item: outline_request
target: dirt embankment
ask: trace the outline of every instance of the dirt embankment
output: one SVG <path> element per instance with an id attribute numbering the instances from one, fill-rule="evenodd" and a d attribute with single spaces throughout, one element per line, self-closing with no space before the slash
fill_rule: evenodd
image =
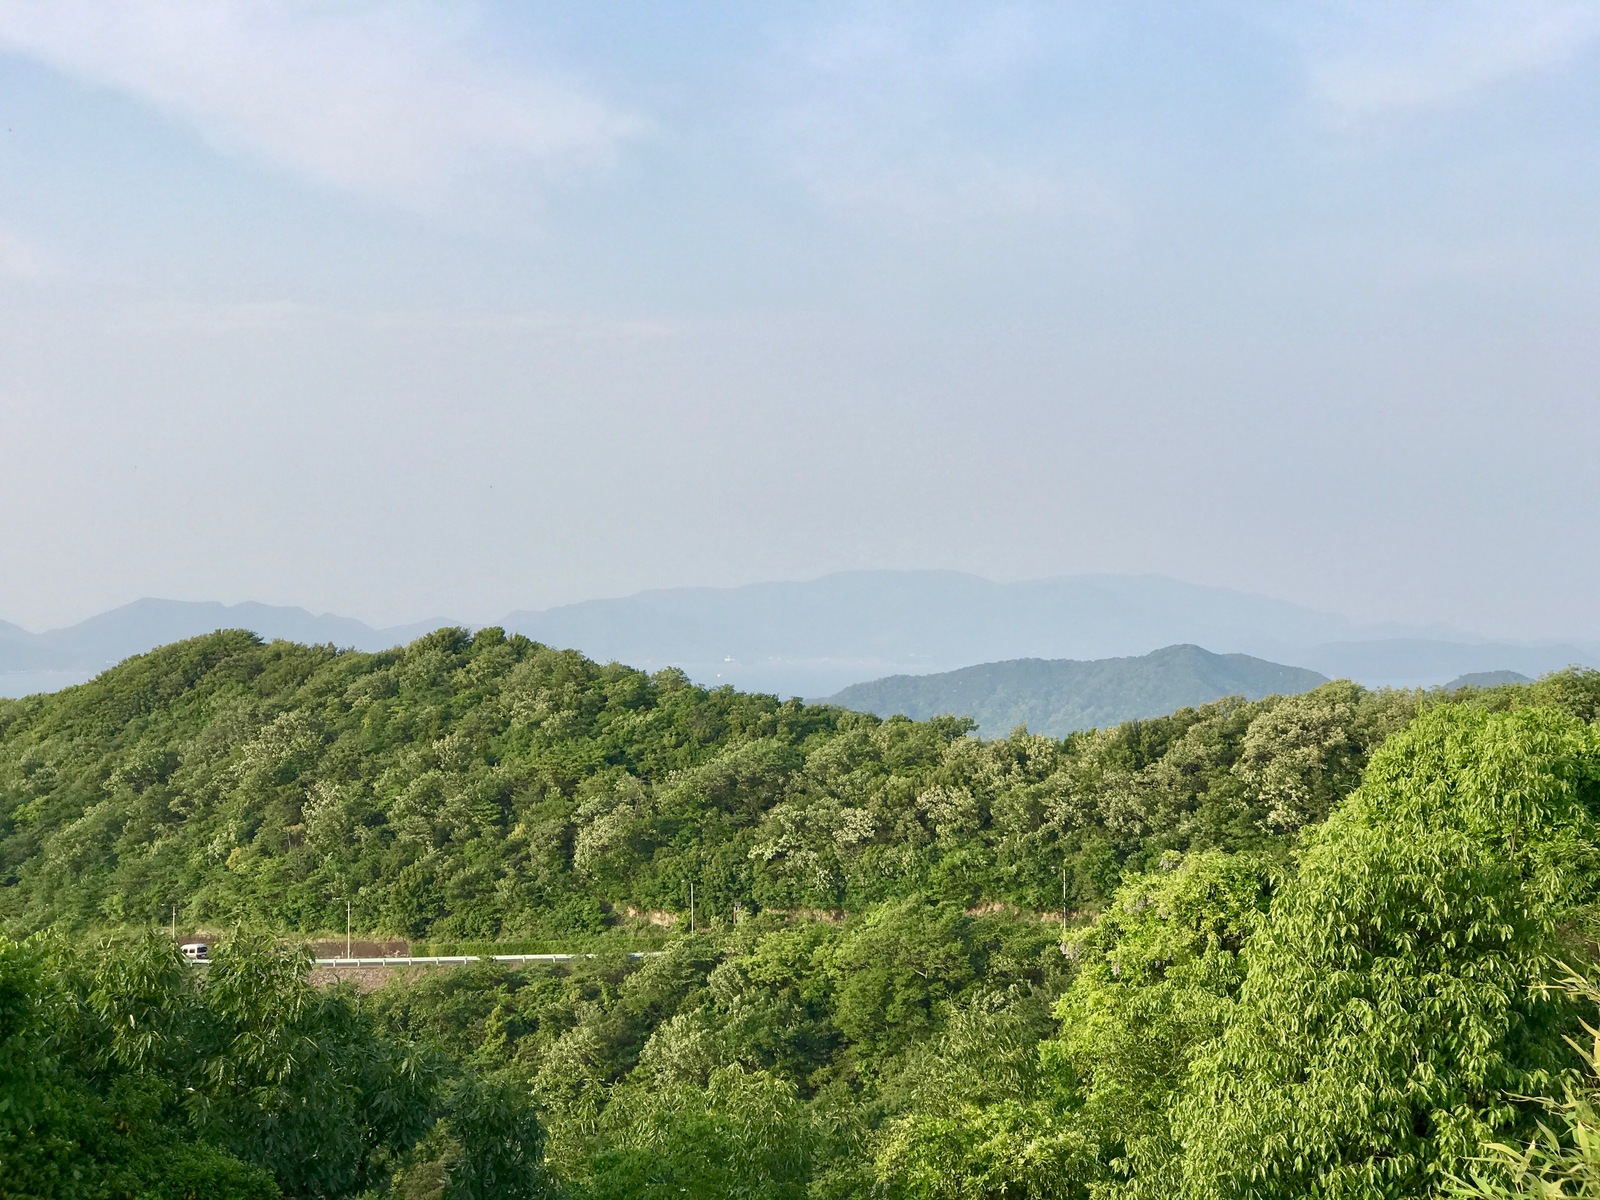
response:
<path id="1" fill-rule="evenodd" d="M 349 943 L 349 954 L 346 953 L 346 941 L 342 938 L 317 940 L 306 943 L 315 958 L 352 957 L 366 958 L 379 957 L 406 957 L 412 953 L 410 945 L 406 940 L 354 940 Z"/>

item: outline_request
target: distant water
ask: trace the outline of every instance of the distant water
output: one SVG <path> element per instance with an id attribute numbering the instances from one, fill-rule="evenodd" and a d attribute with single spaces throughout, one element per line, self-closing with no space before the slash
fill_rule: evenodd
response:
<path id="1" fill-rule="evenodd" d="M 52 692 L 84 682 L 93 677 L 95 672 L 76 670 L 0 672 L 0 697 L 19 697 L 44 692 Z"/>

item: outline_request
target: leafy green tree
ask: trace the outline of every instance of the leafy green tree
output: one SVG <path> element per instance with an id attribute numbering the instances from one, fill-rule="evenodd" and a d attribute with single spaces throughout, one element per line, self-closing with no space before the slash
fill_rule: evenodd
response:
<path id="1" fill-rule="evenodd" d="M 1572 949 L 1568 930 L 1600 880 L 1594 813 L 1600 809 L 1600 744 L 1593 729 L 1566 715 L 1538 708 L 1500 715 L 1447 706 L 1423 715 L 1375 756 L 1359 791 L 1310 836 L 1295 879 L 1279 893 L 1263 926 L 1244 949 L 1246 973 L 1237 1014 L 1217 1042 L 1199 1058 L 1173 1122 L 1182 1153 L 1181 1194 L 1194 1197 L 1411 1197 L 1434 1189 L 1488 1137 L 1521 1129 L 1527 1114 L 1512 1097 L 1552 1093 L 1575 1063 L 1562 1035 L 1573 1023 L 1572 1005 L 1536 987 L 1552 954 Z"/>
<path id="2" fill-rule="evenodd" d="M 815 1132 L 810 1114 L 790 1084 L 765 1072 L 733 1066 L 712 1069 L 704 1085 L 670 1082 L 660 1086 L 631 1086 L 620 1090 L 606 1111 L 599 1149 L 591 1161 L 589 1179 L 579 1187 L 580 1194 L 602 1198 L 621 1197 L 656 1200 L 685 1195 L 727 1197 L 733 1200 L 799 1200 L 807 1194 Z"/>
<path id="3" fill-rule="evenodd" d="M 1228 1025 L 1243 976 L 1238 953 L 1261 921 L 1271 890 L 1274 867 L 1263 857 L 1207 852 L 1185 857 L 1173 855 L 1155 872 L 1126 882 L 1095 924 L 1075 931 L 1063 948 L 1077 970 L 1055 1008 L 1059 1036 L 1040 1040 L 1045 1028 L 1028 1027 L 1029 999 L 999 997 L 958 1011 L 930 1051 L 913 1056 L 906 1069 L 916 1091 L 910 1112 L 892 1121 L 877 1154 L 878 1177 L 894 1194 L 933 1200 L 1000 1197 L 1084 1197 L 1137 1179 L 1142 1194 L 1159 1195 L 1176 1154 L 1169 1112 L 1195 1056 Z"/>
<path id="4" fill-rule="evenodd" d="M 875 1056 L 896 1050 L 933 1028 L 943 1002 L 955 996 L 977 977 L 975 923 L 959 909 L 914 897 L 878 908 L 834 946 L 827 962 L 833 988 L 833 1021 L 846 1036 Z"/>
<path id="5" fill-rule="evenodd" d="M 1287 697 L 1254 717 L 1245 733 L 1234 772 L 1266 808 L 1260 823 L 1271 830 L 1292 832 L 1325 819 L 1336 802 L 1358 784 L 1369 749 L 1400 728 L 1413 715 L 1410 706 L 1370 692 L 1348 681 L 1337 681 L 1302 695 Z"/>
<path id="6" fill-rule="evenodd" d="M 138 1060 L 148 1061 L 158 1041 L 136 1023 L 141 1015 L 161 1021 L 164 1005 L 129 1010 L 134 1022 L 117 1031 L 121 1046 L 91 1046 L 96 1030 L 83 1030 L 84 1007 L 52 966 L 48 945 L 38 940 L 19 944 L 0 937 L 0 1193 L 23 1200 L 107 1200 L 127 1196 L 206 1197 L 210 1200 L 270 1200 L 280 1194 L 271 1174 L 216 1144 L 194 1139 L 180 1113 L 174 1112 L 171 1081 L 139 1071 Z M 79 1053 L 88 1047 L 96 1050 L 87 1059 Z"/>
<path id="7" fill-rule="evenodd" d="M 0 1169 L 5 1194 L 43 1197 L 204 1196 L 227 1200 L 261 1200 L 272 1195 L 338 1198 L 379 1192 L 433 1146 L 446 1198 L 464 1200 L 545 1195 L 550 1185 L 542 1164 L 543 1138 L 524 1092 L 449 1066 L 437 1056 L 384 1035 L 349 993 L 318 991 L 307 982 L 305 960 L 263 938 L 245 936 L 223 946 L 203 971 L 183 962 L 170 942 L 159 937 L 76 950 L 59 943 L 0 941 Z"/>
<path id="8" fill-rule="evenodd" d="M 1125 882 L 1100 920 L 1080 933 L 1069 945 L 1079 969 L 1055 1011 L 1061 1023 L 1059 1037 L 1042 1045 L 1041 1053 L 1072 1094 L 1072 1121 L 1096 1154 L 1083 1182 L 1133 1181 L 1135 1194 L 1157 1197 L 1173 1193 L 1172 1168 L 1179 1158 L 1171 1126 L 1172 1107 L 1194 1061 L 1233 1020 L 1245 973 L 1241 953 L 1263 920 L 1275 885 L 1275 864 L 1265 855 L 1229 855 L 1213 851 L 1182 857 L 1172 854 L 1154 873 Z"/>
<path id="9" fill-rule="evenodd" d="M 1583 1078 L 1566 1080 L 1561 1098 L 1541 1098 L 1536 1131 L 1521 1144 L 1492 1142 L 1452 1180 L 1447 1193 L 1455 1200 L 1564 1200 L 1600 1195 L 1600 1030 L 1585 1020 L 1582 1029 L 1586 1037 L 1571 1039 L 1584 1064 Z M 1592 1015 L 1600 1008 L 1600 989 L 1591 978 L 1570 973 L 1558 986 L 1580 1000 Z"/>
<path id="10" fill-rule="evenodd" d="M 1010 989 L 1003 992 L 985 988 L 954 1009 L 938 1036 L 912 1051 L 892 1087 L 905 1097 L 906 1109 L 887 1123 L 875 1143 L 873 1165 L 877 1184 L 891 1196 L 915 1200 L 1061 1200 L 1082 1195 L 1084 1177 L 1093 1173 L 1094 1143 L 1072 1120 L 1069 1095 L 1052 1063 L 1040 1062 L 1039 1041 L 1051 1026 L 1048 989 Z"/>
<path id="11" fill-rule="evenodd" d="M 271 1170 L 288 1195 L 325 1196 L 352 1195 L 380 1185 L 434 1121 L 443 1065 L 426 1055 L 378 1035 L 370 1019 L 343 995 L 311 987 L 304 955 L 284 952 L 265 938 L 245 936 L 222 946 L 197 995 L 203 1039 L 191 1067 L 194 1095 L 191 1107 L 201 1131 Z"/>

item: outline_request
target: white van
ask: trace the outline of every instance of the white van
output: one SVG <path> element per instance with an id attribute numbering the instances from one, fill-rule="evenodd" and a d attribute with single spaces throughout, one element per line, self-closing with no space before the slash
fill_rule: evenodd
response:
<path id="1" fill-rule="evenodd" d="M 192 961 L 201 962 L 208 961 L 208 944 L 201 942 L 181 944 L 180 949 L 185 958 Z"/>

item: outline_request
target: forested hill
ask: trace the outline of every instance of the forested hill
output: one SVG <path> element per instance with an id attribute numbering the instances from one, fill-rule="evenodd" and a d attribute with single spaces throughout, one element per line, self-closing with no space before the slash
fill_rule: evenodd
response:
<path id="1" fill-rule="evenodd" d="M 1340 681 L 1294 696 L 1221 702 L 1057 740 L 1033 733 L 982 742 L 955 719 L 915 722 L 693 686 L 502 635 L 448 630 L 374 656 L 223 633 L 166 647 L 63 694 L 0 704 L 0 912 L 10 934 L 59 928 L 21 943 L 0 936 L 0 1191 L 60 1200 L 137 1196 L 632 1200 L 735 1195 L 757 1200 L 1303 1200 L 1483 1200 L 1596 1193 L 1600 1080 L 1583 1060 L 1600 990 L 1561 971 L 1594 971 L 1592 934 L 1600 891 L 1600 673 L 1570 672 L 1506 689 L 1373 693 Z M 176 899 L 182 928 L 261 923 L 281 934 L 340 927 L 351 898 L 357 931 L 452 939 L 589 936 L 595 957 L 527 968 L 495 963 L 391 980 L 371 996 L 313 987 L 294 948 L 250 932 L 225 935 L 205 972 L 185 965 L 164 933 L 106 943 L 65 930 L 165 923 Z M 654 957 L 624 958 L 636 926 L 683 912 L 695 884 L 700 932 L 677 931 Z M 1066 883 L 1070 929 L 1044 920 Z"/>
<path id="2" fill-rule="evenodd" d="M 1217 655 L 1194 645 L 1175 645 L 1141 656 L 1086 661 L 1025 659 L 983 664 L 938 674 L 893 676 L 847 687 L 825 702 L 885 716 L 900 714 L 920 720 L 942 714 L 972 716 L 983 736 L 999 736 L 1025 724 L 1032 731 L 1062 738 L 1075 731 L 1163 715 L 1235 694 L 1250 699 L 1308 691 L 1329 681 L 1320 673 L 1239 654 Z"/>
<path id="3" fill-rule="evenodd" d="M 1225 702 L 1059 740 L 1035 734 L 982 743 L 956 718 L 916 722 L 691 685 L 674 670 L 650 675 L 489 631 L 442 630 L 395 651 L 363 655 L 224 632 L 164 647 L 61 694 L 0 703 L 0 915 L 12 930 L 166 920 L 175 901 L 182 922 L 261 920 L 284 930 L 340 928 L 349 896 L 358 930 L 448 939 L 567 936 L 602 930 L 628 910 L 686 912 L 691 881 L 703 916 L 726 919 L 734 909 L 858 909 L 889 897 L 925 893 L 967 902 L 1002 901 L 1036 911 L 1059 909 L 1065 868 L 1069 908 L 1094 909 L 1128 870 L 1149 867 L 1170 850 L 1280 846 L 1353 787 L 1372 748 L 1410 719 L 1425 697 L 1334 683 L 1294 698 Z"/>

